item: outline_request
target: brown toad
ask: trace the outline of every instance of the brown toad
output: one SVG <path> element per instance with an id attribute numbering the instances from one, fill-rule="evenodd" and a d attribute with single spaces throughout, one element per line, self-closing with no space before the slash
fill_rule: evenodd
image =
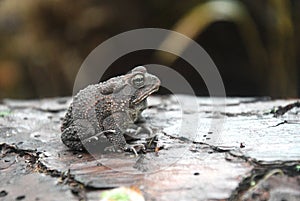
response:
<path id="1" fill-rule="evenodd" d="M 74 150 L 83 150 L 87 148 L 87 146 L 98 146 L 101 144 L 101 140 L 106 137 L 110 143 L 112 143 L 115 148 L 119 148 L 123 150 L 131 150 L 136 153 L 134 147 L 143 145 L 128 145 L 125 139 L 124 135 L 127 134 L 134 138 L 143 129 L 135 124 L 138 120 L 142 112 L 147 106 L 146 98 L 151 94 L 159 89 L 160 81 L 157 77 L 147 72 L 146 68 L 142 66 L 138 66 L 125 75 L 112 78 L 102 83 L 91 85 L 80 91 L 74 96 L 73 101 L 68 110 L 63 121 L 61 128 L 62 133 L 61 138 L 65 145 Z"/>

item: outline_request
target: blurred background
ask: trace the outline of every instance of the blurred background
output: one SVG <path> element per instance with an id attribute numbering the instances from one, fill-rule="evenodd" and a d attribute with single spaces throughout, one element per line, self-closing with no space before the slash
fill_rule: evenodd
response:
<path id="1" fill-rule="evenodd" d="M 115 35 L 133 29 L 151 27 L 174 30 L 184 34 L 198 42 L 209 54 L 218 68 L 223 79 L 226 90 L 228 96 L 270 96 L 274 98 L 294 98 L 300 95 L 300 1 L 296 0 L 216 0 L 212 1 L 192 0 L 187 1 L 175 0 L 154 1 L 150 0 L 133 0 L 129 1 L 121 0 L 110 1 L 106 0 L 63 0 L 0 0 L 0 98 L 36 98 L 72 95 L 73 84 L 78 70 L 89 53 L 102 42 Z M 205 85 L 202 80 L 188 63 L 165 52 L 158 54 L 151 50 L 144 50 L 125 55 L 112 64 L 101 80 L 126 72 L 134 66 L 149 63 L 157 63 L 169 66 L 181 73 L 191 84 L 198 95 L 208 95 Z M 168 91 L 161 90 L 160 94 Z"/>

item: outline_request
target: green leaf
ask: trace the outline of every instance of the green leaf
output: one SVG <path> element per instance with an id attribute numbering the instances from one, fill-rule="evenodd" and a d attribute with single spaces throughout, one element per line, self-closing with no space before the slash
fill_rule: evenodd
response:
<path id="1" fill-rule="evenodd" d="M 11 115 L 11 111 L 9 110 L 3 110 L 5 111 L 0 111 L 0 117 L 4 117 L 9 115 L 10 113 Z"/>
<path id="2" fill-rule="evenodd" d="M 102 198 L 105 198 L 110 200 L 119 201 L 130 201 L 130 199 L 129 195 L 128 195 L 124 192 L 108 191 L 107 192 L 103 192 L 102 194 Z"/>
<path id="3" fill-rule="evenodd" d="M 296 171 L 300 172 L 300 164 L 299 164 L 297 165 L 296 165 L 295 169 L 296 167 Z"/>

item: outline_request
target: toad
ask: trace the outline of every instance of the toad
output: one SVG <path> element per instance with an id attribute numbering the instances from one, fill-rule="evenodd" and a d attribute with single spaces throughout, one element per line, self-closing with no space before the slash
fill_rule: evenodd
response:
<path id="1" fill-rule="evenodd" d="M 145 129 L 135 124 L 141 117 L 141 112 L 147 108 L 147 97 L 158 90 L 160 85 L 160 80 L 154 75 L 147 72 L 146 68 L 142 66 L 137 66 L 128 73 L 124 75 L 115 77 L 101 83 L 90 85 L 79 92 L 74 96 L 73 101 L 67 111 L 62 123 L 61 130 L 62 131 L 61 138 L 63 143 L 71 149 L 76 150 L 85 150 L 89 146 L 99 146 L 103 140 L 100 139 L 106 138 L 114 147 L 125 151 L 130 150 L 136 154 L 136 147 L 144 148 L 144 144 L 139 144 L 129 145 L 126 141 L 126 135 L 134 139 L 138 139 L 139 133 L 147 131 L 151 132 L 150 128 Z"/>

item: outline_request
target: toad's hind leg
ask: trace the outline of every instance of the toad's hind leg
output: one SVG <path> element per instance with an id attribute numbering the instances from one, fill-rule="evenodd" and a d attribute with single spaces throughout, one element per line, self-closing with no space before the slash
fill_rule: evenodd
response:
<path id="1" fill-rule="evenodd" d="M 80 151 L 84 150 L 83 144 L 82 143 L 78 135 L 78 127 L 72 124 L 67 128 L 64 129 L 61 135 L 61 139 L 64 144 L 68 147 L 73 150 L 80 150 Z"/>
<path id="2" fill-rule="evenodd" d="M 73 122 L 73 123 L 69 125 L 69 127 L 63 129 L 63 131 L 61 137 L 63 143 L 70 148 L 74 150 L 84 150 L 86 145 L 87 140 L 85 140 L 91 137 L 91 136 L 95 136 L 99 131 L 97 130 L 100 130 L 93 127 L 93 126 L 88 120 L 84 119 L 79 119 L 74 121 Z M 96 143 L 95 140 L 90 140 L 91 142 L 90 144 Z"/>

